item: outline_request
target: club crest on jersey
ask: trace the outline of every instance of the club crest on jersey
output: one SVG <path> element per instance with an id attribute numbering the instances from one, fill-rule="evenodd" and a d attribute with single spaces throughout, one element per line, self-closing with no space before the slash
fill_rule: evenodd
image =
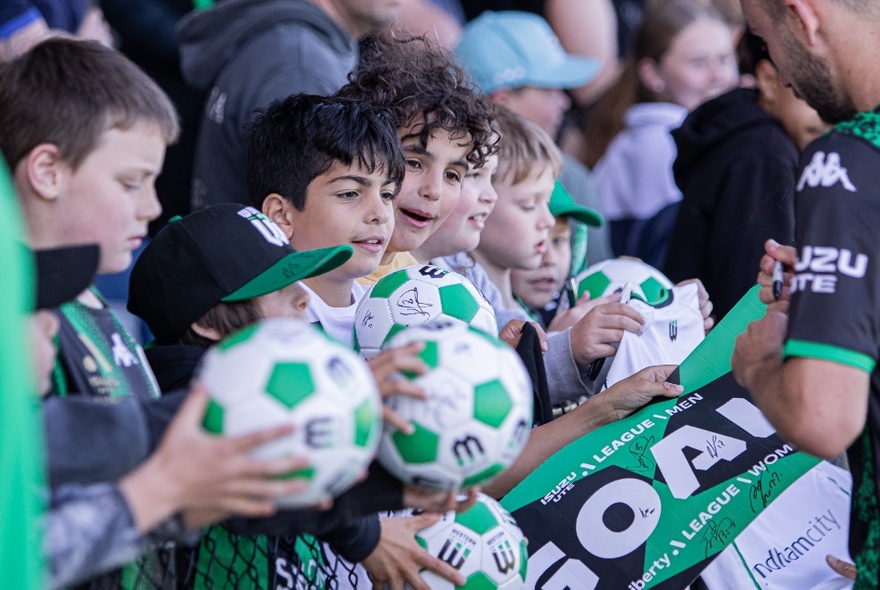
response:
<path id="1" fill-rule="evenodd" d="M 817 151 L 808 165 L 804 170 L 797 184 L 797 190 L 801 191 L 806 186 L 813 188 L 820 186 L 827 188 L 841 182 L 844 189 L 850 192 L 856 192 L 856 188 L 849 179 L 847 169 L 841 166 L 840 154 L 834 152 L 828 153 Z"/>
<path id="2" fill-rule="evenodd" d="M 668 325 L 668 333 L 670 341 L 674 342 L 677 338 L 678 334 L 678 324 L 677 320 L 671 320 Z"/>

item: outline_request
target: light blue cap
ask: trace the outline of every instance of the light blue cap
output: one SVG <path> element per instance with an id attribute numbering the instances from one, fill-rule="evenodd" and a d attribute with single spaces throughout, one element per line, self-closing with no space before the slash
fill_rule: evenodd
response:
<path id="1" fill-rule="evenodd" d="M 532 13 L 513 11 L 492 12 L 488 10 L 466 25 L 455 51 L 456 54 L 484 92 L 491 93 L 499 89 L 527 86 L 568 89 L 582 85 L 593 79 L 598 72 L 600 64 L 598 60 L 569 54 L 564 51 L 558 39 L 546 21 L 541 17 Z"/>

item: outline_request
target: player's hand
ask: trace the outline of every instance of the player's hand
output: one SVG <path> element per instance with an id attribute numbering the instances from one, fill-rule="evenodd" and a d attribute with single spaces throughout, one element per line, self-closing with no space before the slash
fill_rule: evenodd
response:
<path id="1" fill-rule="evenodd" d="M 120 487 L 130 504 L 138 524 L 152 520 L 148 517 L 138 522 L 138 515 L 164 515 L 160 521 L 177 512 L 184 511 L 189 526 L 198 527 L 232 516 L 263 517 L 274 514 L 276 498 L 303 492 L 307 487 L 305 481 L 294 479 L 279 479 L 278 476 L 307 467 L 309 463 L 304 456 L 271 460 L 255 460 L 250 457 L 251 452 L 262 445 L 291 434 L 293 428 L 289 425 L 270 428 L 251 434 L 234 437 L 219 437 L 204 431 L 201 424 L 207 404 L 207 391 L 197 382 L 173 419 L 154 453 L 139 467 L 120 481 Z"/>
<path id="2" fill-rule="evenodd" d="M 404 590 L 404 584 L 408 584 L 415 590 L 430 590 L 420 574 L 420 570 L 426 569 L 437 574 L 458 586 L 464 585 L 465 579 L 460 572 L 445 562 L 427 553 L 415 540 L 415 533 L 434 524 L 441 518 L 438 514 L 425 513 L 420 515 L 405 517 L 381 518 L 381 533 L 379 543 L 374 550 L 362 563 L 371 576 L 374 590 L 382 590 L 386 583 L 390 590 Z"/>
<path id="3" fill-rule="evenodd" d="M 677 366 L 673 365 L 658 365 L 645 368 L 631 376 L 618 382 L 594 397 L 598 399 L 603 395 L 609 404 L 611 412 L 615 420 L 622 419 L 650 402 L 657 397 L 675 398 L 683 392 L 683 386 L 665 381 Z"/>
<path id="4" fill-rule="evenodd" d="M 833 555 L 829 554 L 825 556 L 826 562 L 833 571 L 846 578 L 852 580 L 856 580 L 858 572 L 858 568 L 855 564 L 842 560 Z"/>
<path id="5" fill-rule="evenodd" d="M 698 302 L 703 319 L 704 333 L 708 333 L 714 325 L 715 321 L 711 314 L 713 310 L 714 306 L 705 287 L 699 279 L 694 278 L 682 281 L 676 284 L 676 286 L 681 286 L 693 283 L 698 284 Z"/>
<path id="6" fill-rule="evenodd" d="M 526 322 L 522 320 L 510 320 L 499 333 L 499 338 L 511 347 L 515 349 L 517 347 L 522 336 L 523 327 L 528 323 L 532 324 L 537 331 L 542 353 L 546 353 L 548 349 L 546 333 L 540 325 L 535 322 Z"/>
<path id="7" fill-rule="evenodd" d="M 624 303 L 616 302 L 600 304 L 588 312 L 571 330 L 571 346 L 575 361 L 579 366 L 584 366 L 599 358 L 605 358 L 615 354 L 617 346 L 622 338 L 625 331 L 641 334 L 641 330 L 644 320 L 635 308 Z"/>
<path id="8" fill-rule="evenodd" d="M 768 306 L 765 316 L 759 320 L 751 322 L 743 333 L 737 337 L 731 360 L 731 369 L 738 384 L 747 389 L 759 380 L 764 371 L 774 368 L 782 363 L 782 349 L 787 328 L 788 316 L 783 312 L 772 309 Z"/>
<path id="9" fill-rule="evenodd" d="M 792 280 L 794 275 L 794 268 L 797 262 L 797 252 L 795 248 L 778 244 L 775 240 L 770 239 L 765 242 L 765 254 L 760 260 L 757 281 L 761 286 L 759 295 L 761 301 L 769 305 L 774 305 L 775 310 L 787 313 L 791 295 Z M 773 273 L 776 260 L 783 263 L 784 274 L 782 290 L 778 302 L 773 293 Z"/>
<path id="10" fill-rule="evenodd" d="M 552 332 L 563 331 L 568 328 L 572 327 L 594 308 L 605 303 L 620 302 L 620 293 L 614 293 L 591 300 L 589 292 L 584 292 L 573 307 L 564 310 L 556 314 L 548 327 L 548 332 Z"/>
<path id="11" fill-rule="evenodd" d="M 438 492 L 405 484 L 403 492 L 403 504 L 408 507 L 435 513 L 442 513 L 450 511 L 463 512 L 472 506 L 476 501 L 479 488 L 473 488 L 467 491 L 465 496 L 461 496 L 461 493 L 453 492 Z"/>
<path id="12" fill-rule="evenodd" d="M 404 346 L 384 350 L 371 358 L 367 361 L 378 387 L 380 396 L 384 399 L 394 395 L 405 395 L 418 399 L 424 400 L 426 396 L 425 392 L 411 381 L 402 376 L 400 372 L 406 372 L 418 375 L 424 374 L 428 367 L 418 355 L 424 348 L 424 343 L 414 342 Z M 383 403 L 383 420 L 407 435 L 414 433 L 414 426 Z"/>

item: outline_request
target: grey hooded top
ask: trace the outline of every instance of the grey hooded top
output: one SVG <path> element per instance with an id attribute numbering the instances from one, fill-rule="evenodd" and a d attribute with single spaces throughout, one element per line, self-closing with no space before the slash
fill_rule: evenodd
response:
<path id="1" fill-rule="evenodd" d="M 185 80 L 197 89 L 210 90 L 202 116 L 195 154 L 192 203 L 194 209 L 221 202 L 238 202 L 250 204 L 246 189 L 243 138 L 243 126 L 254 120 L 254 109 L 268 107 L 272 102 L 299 93 L 330 95 L 342 86 L 358 58 L 358 42 L 322 10 L 307 0 L 226 0 L 207 10 L 191 13 L 180 22 L 177 32 L 181 50 L 181 66 Z"/>

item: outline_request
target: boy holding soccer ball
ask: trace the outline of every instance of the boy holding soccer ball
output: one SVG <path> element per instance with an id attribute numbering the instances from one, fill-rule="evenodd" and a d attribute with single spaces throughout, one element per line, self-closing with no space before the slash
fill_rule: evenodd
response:
<path id="1" fill-rule="evenodd" d="M 352 346 L 355 307 L 365 291 L 355 280 L 378 269 L 394 229 L 394 201 L 404 177 L 404 161 L 396 128 L 389 118 L 367 103 L 344 98 L 297 95 L 272 104 L 256 117 L 245 142 L 249 197 L 279 227 L 294 250 L 302 250 L 347 245 L 354 251 L 350 259 L 335 269 L 301 281 L 309 295 L 308 318 L 338 340 Z M 429 555 L 414 542 L 413 532 L 432 523 L 437 516 L 427 514 L 412 518 L 382 522 L 379 543 L 361 544 L 367 554 L 362 561 L 375 580 L 388 581 L 394 588 L 406 581 L 419 590 L 427 590 L 418 570 L 425 567 L 452 581 L 464 582 L 450 565 Z M 423 371 L 421 361 L 413 355 L 420 349 L 415 345 L 386 352 L 370 360 L 382 392 L 422 395 L 392 376 L 399 369 Z M 407 432 L 410 425 L 397 421 L 395 425 Z M 378 518 L 372 517 L 373 529 L 378 531 Z"/>
<path id="2" fill-rule="evenodd" d="M 98 274 L 124 271 L 145 234 L 147 223 L 161 211 L 152 186 L 161 166 L 166 144 L 177 135 L 176 116 L 168 99 L 150 79 L 119 53 L 90 42 L 56 39 L 43 42 L 28 53 L 0 67 L 0 146 L 13 174 L 33 249 L 97 242 L 99 246 Z M 178 417 L 180 444 L 172 462 L 157 444 L 168 418 L 152 432 L 158 390 L 141 351 L 94 289 L 87 289 L 52 313 L 58 321 L 58 359 L 53 369 L 52 395 L 68 395 L 70 403 L 55 399 L 44 401 L 50 484 L 57 489 L 64 474 L 68 484 L 118 480 L 136 468 L 140 481 L 136 487 L 143 501 L 128 501 L 129 516 L 143 533 L 163 524 L 158 542 L 178 537 L 184 532 L 232 515 L 265 516 L 274 512 L 274 498 L 297 492 L 300 483 L 273 479 L 303 464 L 299 458 L 259 463 L 247 457 L 253 447 L 287 434 L 288 429 L 276 429 L 237 439 L 221 439 L 205 434 L 198 425 L 207 397 L 195 386 Z M 62 431 L 80 436 L 81 444 L 58 444 Z M 138 552 L 154 547 L 139 537 Z M 181 391 L 170 415 L 185 397 Z M 105 398 L 118 398 L 114 404 L 104 403 Z"/>
<path id="3" fill-rule="evenodd" d="M 163 392 L 188 384 L 207 348 L 236 331 L 267 318 L 297 318 L 306 320 L 309 295 L 299 281 L 334 271 L 351 260 L 352 248 L 345 245 L 295 252 L 280 228 L 256 209 L 236 204 L 217 204 L 172 222 L 148 245 L 132 269 L 129 310 L 144 319 L 157 340 L 146 352 Z M 251 584 L 280 575 L 297 577 L 304 568 L 287 570 L 295 561 L 296 550 L 315 551 L 306 537 L 287 544 L 283 537 L 300 530 L 318 534 L 338 552 L 354 562 L 366 557 L 377 543 L 379 530 L 369 519 L 357 519 L 357 515 L 409 506 L 440 510 L 451 508 L 450 497 L 442 494 L 429 495 L 407 488 L 401 500 L 401 485 L 378 466 L 372 466 L 368 480 L 336 499 L 332 512 L 286 511 L 271 519 L 254 522 L 235 521 L 229 528 L 215 527 L 205 532 L 205 538 L 191 563 L 197 580 L 221 580 L 231 571 L 256 572 Z M 407 383 L 383 379 L 388 373 L 403 370 L 422 371 L 421 361 L 416 356 L 399 354 L 372 367 L 385 392 L 406 393 Z M 274 548 L 265 559 L 248 552 L 237 551 L 241 541 L 234 533 L 276 533 L 282 537 L 260 537 L 259 545 Z M 360 121 L 368 127 L 376 125 L 375 112 L 360 110 Z M 209 551 L 209 547 L 226 546 L 226 551 Z"/>

